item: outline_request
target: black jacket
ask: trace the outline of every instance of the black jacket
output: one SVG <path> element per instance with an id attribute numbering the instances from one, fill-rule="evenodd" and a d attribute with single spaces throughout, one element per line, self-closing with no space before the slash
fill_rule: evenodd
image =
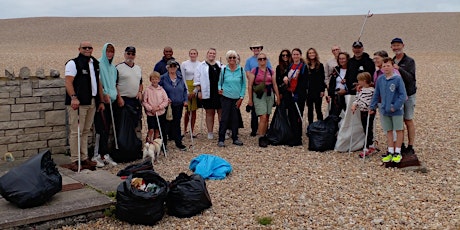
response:
<path id="1" fill-rule="evenodd" d="M 354 57 L 349 60 L 345 77 L 346 81 L 346 85 L 348 90 L 347 94 L 355 95 L 356 93 L 355 87 L 354 83 L 357 83 L 357 75 L 362 72 L 367 72 L 371 74 L 371 77 L 375 71 L 375 65 L 373 61 L 369 56 L 370 55 L 364 52 L 360 60 L 358 60 Z"/>
<path id="2" fill-rule="evenodd" d="M 93 97 L 92 95 L 91 78 L 89 64 L 89 58 L 93 59 L 93 64 L 95 72 L 96 80 L 96 84 L 99 85 L 99 62 L 96 58 L 92 57 L 87 57 L 81 54 L 76 58 L 71 60 L 75 62 L 77 73 L 74 78 L 73 85 L 75 93 L 77 97 L 80 102 L 80 105 L 90 105 Z M 70 105 L 71 101 L 71 98 L 66 91 L 65 105 Z M 96 100 L 98 103 L 99 99 L 99 89 L 97 91 Z"/>
<path id="3" fill-rule="evenodd" d="M 400 73 L 402 78 L 405 85 L 407 96 L 410 96 L 416 93 L 416 88 L 417 90 L 416 83 L 416 65 L 414 59 L 413 59 L 405 54 L 404 55 L 403 57 L 398 64 Z M 396 56 L 392 59 L 395 61 Z"/>
<path id="4" fill-rule="evenodd" d="M 305 69 L 306 75 L 307 73 L 308 87 L 308 96 L 311 97 L 319 97 L 321 92 L 324 92 L 326 88 L 325 79 L 324 67 L 322 63 L 320 63 L 319 68 L 310 69 L 308 65 Z"/>

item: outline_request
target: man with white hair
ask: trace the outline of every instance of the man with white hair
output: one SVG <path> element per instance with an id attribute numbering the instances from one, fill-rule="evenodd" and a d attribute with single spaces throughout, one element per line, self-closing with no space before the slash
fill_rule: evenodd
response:
<path id="1" fill-rule="evenodd" d="M 327 61 L 324 66 L 325 70 L 325 82 L 327 86 L 328 88 L 329 86 L 330 77 L 334 70 L 334 66 L 335 68 L 338 64 L 337 61 L 338 55 L 341 51 L 341 49 L 338 45 L 334 45 L 333 47 L 332 45 L 331 51 L 334 56 L 334 58 L 332 58 Z"/>

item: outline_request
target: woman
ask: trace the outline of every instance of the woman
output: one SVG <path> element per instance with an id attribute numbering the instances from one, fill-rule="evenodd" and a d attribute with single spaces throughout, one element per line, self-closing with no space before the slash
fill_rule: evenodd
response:
<path id="1" fill-rule="evenodd" d="M 291 64 L 292 62 L 291 52 L 287 49 L 284 49 L 280 52 L 279 57 L 279 63 L 276 68 L 276 81 L 281 98 L 284 93 L 286 93 L 287 85 L 285 85 L 283 81 L 283 77 L 285 73 Z"/>
<path id="2" fill-rule="evenodd" d="M 346 109 L 345 97 L 344 97 L 347 92 L 347 88 L 344 80 L 347 69 L 348 63 L 350 56 L 347 52 L 340 52 L 337 58 L 338 66 L 334 67 L 334 69 L 331 75 L 329 84 L 328 95 L 326 99 L 328 103 L 331 102 L 331 107 L 329 113 L 333 115 L 339 116 L 342 111 Z"/>
<path id="3" fill-rule="evenodd" d="M 307 81 L 305 67 L 305 61 L 301 57 L 303 52 L 298 48 L 294 48 L 291 52 L 293 63 L 289 66 L 288 71 L 284 74 L 283 81 L 286 85 L 288 85 L 286 94 L 283 96 L 283 100 L 286 104 L 288 111 L 288 118 L 291 126 L 292 132 L 294 137 L 288 145 L 293 146 L 297 146 L 302 145 L 302 116 L 304 109 L 306 99 L 307 95 Z"/>
<path id="4" fill-rule="evenodd" d="M 169 99 L 169 105 L 172 109 L 173 120 L 167 122 L 167 129 L 172 131 L 167 133 L 172 133 L 172 138 L 175 142 L 177 148 L 178 148 L 182 151 L 186 151 L 186 146 L 182 144 L 182 138 L 180 134 L 180 123 L 182 116 L 183 108 L 188 106 L 187 90 L 183 77 L 177 74 L 177 70 L 179 63 L 174 60 L 169 60 L 166 67 L 168 71 L 164 74 L 161 77 L 159 85 L 163 87 L 167 94 Z M 166 147 L 168 138 L 163 137 L 164 144 Z"/>
<path id="5" fill-rule="evenodd" d="M 193 85 L 195 86 L 195 90 L 206 112 L 206 125 L 208 133 L 208 139 L 213 139 L 214 137 L 213 132 L 214 122 L 216 111 L 218 115 L 218 121 L 222 120 L 221 119 L 221 104 L 220 99 L 221 95 L 218 94 L 218 85 L 219 77 L 221 70 L 221 63 L 215 60 L 216 56 L 216 49 L 211 48 L 207 51 L 206 60 L 199 64 L 195 71 L 195 76 Z"/>
<path id="6" fill-rule="evenodd" d="M 321 108 L 325 90 L 327 85 L 324 82 L 325 77 L 324 68 L 323 64 L 319 60 L 319 56 L 317 52 L 314 48 L 309 48 L 306 55 L 307 61 L 307 77 L 308 81 L 307 100 L 308 116 L 308 120 L 309 124 L 313 123 L 313 110 L 316 110 L 316 114 L 317 120 L 323 120 L 323 116 Z"/>
<path id="7" fill-rule="evenodd" d="M 280 101 L 279 93 L 276 81 L 273 70 L 267 67 L 267 57 L 264 52 L 257 55 L 258 67 L 251 70 L 248 77 L 249 81 L 248 94 L 249 98 L 248 103 L 249 106 L 254 106 L 256 114 L 259 118 L 259 121 L 257 134 L 263 136 L 266 134 L 268 127 L 268 120 L 271 113 L 274 101 L 274 97 L 276 94 L 276 104 L 279 105 Z M 261 84 L 265 85 L 263 90 L 259 92 L 254 92 L 254 88 Z"/>
<path id="8" fill-rule="evenodd" d="M 190 49 L 189 54 L 190 60 L 184 61 L 181 65 L 181 71 L 185 79 L 188 90 L 188 105 L 189 105 L 186 109 L 184 120 L 184 136 L 187 132 L 188 127 L 189 119 L 191 124 L 191 130 L 193 137 L 196 137 L 195 133 L 196 111 L 198 107 L 198 100 L 194 91 L 194 86 L 193 88 L 194 80 L 195 73 L 197 66 L 201 63 L 197 61 L 198 53 L 197 49 Z"/>
<path id="9" fill-rule="evenodd" d="M 246 76 L 244 70 L 238 63 L 238 56 L 237 52 L 233 50 L 229 50 L 226 54 L 227 66 L 223 68 L 219 78 L 218 86 L 219 94 L 221 96 L 222 114 L 219 127 L 219 134 L 218 147 L 225 147 L 224 143 L 226 131 L 229 125 L 231 126 L 232 134 L 233 144 L 240 146 L 244 144 L 238 138 L 238 129 L 240 124 L 239 117 L 239 110 L 246 91 Z"/>

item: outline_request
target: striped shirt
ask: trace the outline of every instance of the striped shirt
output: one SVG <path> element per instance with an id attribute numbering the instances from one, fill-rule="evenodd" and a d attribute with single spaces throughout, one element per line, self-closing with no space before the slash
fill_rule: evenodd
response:
<path id="1" fill-rule="evenodd" d="M 358 107 L 360 111 L 368 111 L 374 92 L 374 88 L 372 87 L 368 87 L 366 88 L 362 88 L 361 91 L 356 94 L 355 101 L 352 103 L 354 104 Z"/>

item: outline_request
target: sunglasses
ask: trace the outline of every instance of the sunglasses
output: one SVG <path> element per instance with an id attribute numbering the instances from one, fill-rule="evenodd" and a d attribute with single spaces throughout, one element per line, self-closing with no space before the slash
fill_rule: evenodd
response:
<path id="1" fill-rule="evenodd" d="M 92 50 L 93 48 L 94 47 L 86 46 L 85 47 L 81 47 L 81 49 L 88 50 Z"/>
<path id="2" fill-rule="evenodd" d="M 127 52 L 126 54 L 128 55 L 135 56 L 136 54 L 132 52 Z"/>
<path id="3" fill-rule="evenodd" d="M 259 61 L 266 61 L 268 59 L 266 58 L 258 58 Z"/>
<path id="4" fill-rule="evenodd" d="M 237 58 L 233 56 L 229 56 L 231 57 L 228 57 L 228 59 L 235 59 Z"/>
<path id="5" fill-rule="evenodd" d="M 264 47 L 251 47 L 251 49 L 262 49 Z"/>
<path id="6" fill-rule="evenodd" d="M 280 56 L 285 57 L 290 57 L 290 55 L 288 54 L 283 54 Z"/>

